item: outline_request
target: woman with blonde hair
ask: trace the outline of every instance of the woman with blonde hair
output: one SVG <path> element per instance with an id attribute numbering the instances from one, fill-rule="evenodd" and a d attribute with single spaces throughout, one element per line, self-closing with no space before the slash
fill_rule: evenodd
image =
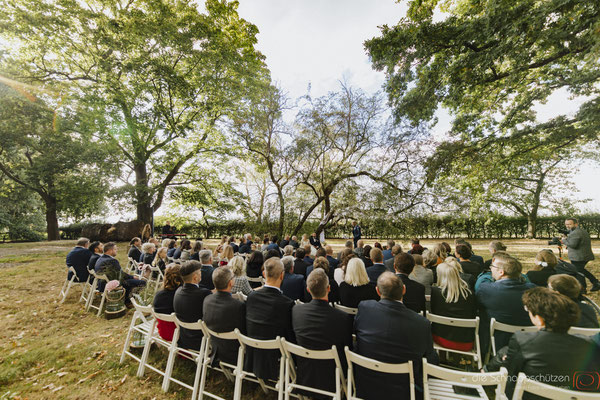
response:
<path id="1" fill-rule="evenodd" d="M 302 237 L 300 244 L 300 247 L 303 247 L 310 243 L 309 239 L 307 234 L 303 234 Z"/>
<path id="2" fill-rule="evenodd" d="M 364 263 L 360 258 L 355 256 L 350 258 L 346 258 L 347 263 L 346 267 L 346 271 L 343 282 L 339 285 L 340 303 L 345 306 L 350 307 L 357 308 L 359 303 L 364 300 L 379 300 L 379 296 L 376 291 L 375 286 L 370 284 Z"/>
<path id="3" fill-rule="evenodd" d="M 460 278 L 466 282 L 471 290 L 474 291 L 476 281 L 477 277 L 463 271 L 463 269 L 459 261 L 454 257 L 447 257 L 443 262 L 454 268 L 458 271 Z M 437 281 L 439 285 L 439 276 Z M 436 272 L 437 274 L 437 267 Z"/>
<path id="4" fill-rule="evenodd" d="M 447 258 L 448 254 L 443 243 L 439 243 L 434 245 L 431 251 L 437 256 L 437 257 L 435 265 L 438 265 L 442 263 Z"/>
<path id="5" fill-rule="evenodd" d="M 218 244 L 213 253 L 213 257 L 218 258 L 216 257 L 220 257 L 221 253 L 222 253 L 224 248 L 227 244 L 227 240 L 228 238 L 225 234 L 224 237 L 223 235 L 219 244 Z"/>
<path id="6" fill-rule="evenodd" d="M 246 296 L 252 292 L 253 290 L 248 281 L 246 274 L 246 262 L 244 258 L 240 256 L 235 256 L 228 262 L 227 267 L 231 269 L 234 274 L 234 282 L 231 293 L 241 292 Z"/>
<path id="7" fill-rule="evenodd" d="M 226 245 L 228 246 L 224 246 L 219 263 L 219 266 L 223 266 L 228 264 L 229 260 L 233 259 L 234 258 L 234 254 L 233 247 L 230 245 Z"/>
<path id="8" fill-rule="evenodd" d="M 526 273 L 528 279 L 533 283 L 539 286 L 545 287 L 547 286 L 549 277 L 557 273 L 555 268 L 558 263 L 558 260 L 551 250 L 545 249 L 537 253 L 535 259 L 533 268 Z"/>
<path id="9" fill-rule="evenodd" d="M 161 271 L 164 274 L 166 266 L 168 262 L 167 255 L 167 247 L 160 247 L 156 252 L 156 254 L 154 260 L 153 260 L 151 265 L 154 267 L 158 267 Z"/>
<path id="10" fill-rule="evenodd" d="M 445 261 L 437 266 L 437 273 L 438 281 L 437 286 L 431 287 L 431 312 L 434 314 L 452 318 L 473 319 L 476 315 L 476 305 L 474 292 L 469 289 L 469 285 L 460 276 L 459 269 L 449 259 L 456 261 L 453 257 L 448 257 Z M 470 328 L 451 327 L 434 323 L 432 326 L 432 334 L 434 342 L 442 346 L 456 350 L 469 351 L 473 348 L 474 336 L 474 330 Z"/>

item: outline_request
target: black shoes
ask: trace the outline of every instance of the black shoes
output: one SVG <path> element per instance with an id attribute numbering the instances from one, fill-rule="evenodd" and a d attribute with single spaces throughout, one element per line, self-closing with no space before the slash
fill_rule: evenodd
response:
<path id="1" fill-rule="evenodd" d="M 590 290 L 590 292 L 592 292 L 600 290 L 600 282 L 598 281 L 596 282 L 595 282 Z"/>

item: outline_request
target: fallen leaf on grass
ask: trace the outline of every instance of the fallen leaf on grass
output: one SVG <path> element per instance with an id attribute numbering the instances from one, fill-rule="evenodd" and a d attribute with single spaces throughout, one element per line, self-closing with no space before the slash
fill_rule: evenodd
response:
<path id="1" fill-rule="evenodd" d="M 51 391 L 56 392 L 60 390 L 63 389 L 63 386 L 62 386 L 55 388 Z"/>
<path id="2" fill-rule="evenodd" d="M 63 377 L 63 376 L 68 374 L 68 372 L 61 372 L 57 373 L 58 378 L 59 377 Z"/>

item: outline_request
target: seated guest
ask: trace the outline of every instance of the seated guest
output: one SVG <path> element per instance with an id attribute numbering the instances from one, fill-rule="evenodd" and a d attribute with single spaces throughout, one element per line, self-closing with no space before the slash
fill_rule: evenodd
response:
<path id="1" fill-rule="evenodd" d="M 455 240 L 455 247 L 459 245 L 466 245 L 468 248 L 471 254 L 469 260 L 475 263 L 479 264 L 480 268 L 483 268 L 484 264 L 483 256 L 479 256 L 475 254 L 470 243 L 461 238 Z"/>
<path id="2" fill-rule="evenodd" d="M 89 270 L 93 270 L 95 269 L 95 265 L 99 257 L 102 255 L 103 251 L 103 245 L 101 242 L 95 241 L 90 244 L 89 249 L 92 253 L 92 255 L 88 263 L 87 268 L 89 272 Z M 92 280 L 88 278 L 90 281 Z"/>
<path id="3" fill-rule="evenodd" d="M 358 240 L 356 244 L 356 248 L 353 251 L 357 256 L 361 258 L 363 257 L 364 247 L 364 242 L 361 238 L 360 240 Z M 364 260 L 363 261 L 364 263 Z"/>
<path id="4" fill-rule="evenodd" d="M 236 293 L 240 292 L 247 296 L 251 293 L 253 289 L 250 285 L 246 275 L 245 266 L 246 262 L 243 257 L 239 256 L 234 256 L 232 260 L 230 260 L 227 266 L 231 269 L 234 275 L 234 282 L 231 293 Z"/>
<path id="5" fill-rule="evenodd" d="M 446 263 L 443 263 L 437 266 L 438 281 L 438 285 L 431 288 L 431 313 L 451 318 L 472 319 L 476 317 L 476 307 L 475 296 L 469 288 L 467 283 L 461 279 L 457 269 Z M 462 351 L 471 351 L 473 347 L 475 331 L 470 328 L 452 327 L 434 323 L 432 325 L 433 341 L 440 345 L 449 348 Z"/>
<path id="6" fill-rule="evenodd" d="M 268 247 L 270 243 L 268 238 L 264 238 L 263 241 L 263 243 L 261 249 L 262 252 L 266 252 L 268 251 Z"/>
<path id="7" fill-rule="evenodd" d="M 385 272 L 379 276 L 377 283 L 377 291 L 382 299 L 378 302 L 373 300 L 363 301 L 359 304 L 354 326 L 357 338 L 356 345 L 356 353 L 385 363 L 404 363 L 412 359 L 415 379 L 418 387 L 421 387 L 422 373 L 422 358 L 433 364 L 438 364 L 438 357 L 433 347 L 431 325 L 426 318 L 411 311 L 403 304 L 403 296 L 405 288 L 400 277 L 390 272 Z M 409 384 L 407 375 L 399 375 L 383 374 L 357 367 L 355 371 L 356 387 L 358 397 L 366 399 L 388 399 L 393 392 L 395 398 L 409 398 Z M 417 397 L 422 398 L 422 392 Z"/>
<path id="8" fill-rule="evenodd" d="M 337 259 L 333 257 L 333 250 L 331 246 L 330 245 L 326 245 L 325 247 L 326 255 L 327 260 L 329 264 L 331 270 L 335 270 L 338 267 L 339 263 Z"/>
<path id="9" fill-rule="evenodd" d="M 180 253 L 179 257 L 182 261 L 186 261 L 190 259 L 192 249 L 190 240 L 184 240 L 180 249 Z"/>
<path id="10" fill-rule="evenodd" d="M 190 248 L 190 241 L 186 239 L 185 239 L 183 240 L 182 240 L 179 247 L 174 251 L 173 255 L 173 259 L 180 259 L 180 258 L 185 245 L 186 250 Z"/>
<path id="11" fill-rule="evenodd" d="M 300 243 L 298 241 L 297 236 L 292 236 L 289 244 L 293 247 L 295 248 L 293 249 L 298 249 L 300 247 Z"/>
<path id="12" fill-rule="evenodd" d="M 294 273 L 299 275 L 306 276 L 306 271 L 308 267 L 308 265 L 304 260 L 304 259 L 306 255 L 305 250 L 302 248 L 298 248 L 296 251 L 296 257 L 294 261 Z"/>
<path id="13" fill-rule="evenodd" d="M 576 303 L 581 311 L 580 318 L 573 326 L 585 328 L 600 328 L 596 313 L 593 307 L 585 301 L 581 294 L 581 285 L 575 277 L 565 274 L 557 274 L 549 277 L 548 282 L 548 288 L 553 291 L 560 293 L 568 297 Z"/>
<path id="14" fill-rule="evenodd" d="M 203 320 L 209 329 L 218 333 L 224 333 L 233 331 L 237 328 L 243 333 L 245 333 L 246 327 L 246 316 L 245 303 L 233 298 L 231 294 L 234 283 L 234 273 L 228 268 L 224 268 L 220 267 L 215 270 L 212 275 L 213 282 L 216 292 L 208 296 L 204 299 L 203 310 Z M 239 342 L 235 340 L 227 340 L 212 337 L 210 342 L 212 350 L 211 355 L 212 365 L 218 365 L 219 361 L 235 365 L 237 362 Z"/>
<path id="15" fill-rule="evenodd" d="M 349 259 L 345 267 L 345 271 L 344 281 L 339 285 L 340 299 L 341 304 L 348 307 L 357 308 L 359 303 L 364 300 L 379 300 L 379 296 L 374 285 L 370 284 L 370 280 L 362 260 L 352 254 L 352 258 Z"/>
<path id="16" fill-rule="evenodd" d="M 176 247 L 177 241 L 174 239 L 170 239 L 169 243 L 168 244 L 167 257 L 173 257 L 175 250 L 176 252 Z"/>
<path id="17" fill-rule="evenodd" d="M 339 264 L 339 268 L 334 269 L 334 278 L 335 282 L 339 285 L 344 281 L 345 274 L 348 261 L 353 258 L 357 257 L 350 248 L 345 248 L 341 253 L 341 260 Z"/>
<path id="18" fill-rule="evenodd" d="M 290 237 L 291 236 L 287 235 L 279 242 L 279 247 L 283 249 L 285 249 L 286 246 L 290 245 Z M 292 247 L 293 249 L 293 246 Z"/>
<path id="19" fill-rule="evenodd" d="M 401 245 L 397 244 L 399 245 L 394 245 L 391 250 L 392 258 L 388 259 L 384 261 L 384 264 L 386 268 L 389 272 L 395 272 L 394 267 L 394 259 L 398 254 L 402 253 L 402 249 Z"/>
<path id="20" fill-rule="evenodd" d="M 228 245 L 232 247 L 234 254 L 237 254 L 239 250 L 239 246 L 235 243 L 235 238 L 234 236 L 230 236 L 228 240 Z"/>
<path id="21" fill-rule="evenodd" d="M 422 255 L 416 254 L 411 254 L 415 260 L 415 264 L 414 268 L 412 272 L 409 276 L 410 279 L 422 284 L 425 288 L 425 294 L 427 295 L 431 294 L 431 286 L 433 282 L 433 272 L 429 269 L 425 268 L 423 264 L 423 259 Z"/>
<path id="22" fill-rule="evenodd" d="M 156 256 L 152 262 L 152 266 L 157 267 L 162 271 L 164 275 L 166 265 L 169 263 L 167 257 L 167 248 L 165 247 L 160 247 L 156 252 Z"/>
<path id="23" fill-rule="evenodd" d="M 383 254 L 381 250 L 376 248 L 370 249 L 370 254 L 369 261 L 373 260 L 370 266 L 365 263 L 366 270 L 371 284 L 376 286 L 377 279 L 382 273 L 388 271 L 383 263 Z M 365 251 L 366 251 L 369 246 L 365 246 Z M 363 260 L 364 263 L 364 257 Z"/>
<path id="24" fill-rule="evenodd" d="M 137 279 L 123 271 L 118 260 L 115 258 L 117 254 L 117 245 L 113 242 L 109 242 L 103 245 L 103 255 L 99 257 L 94 268 L 96 273 L 105 274 L 108 280 L 119 280 L 125 291 L 125 299 L 124 301 L 127 308 L 133 308 L 130 298 L 130 295 L 133 288 L 138 287 L 145 286 L 147 282 Z M 99 282 L 98 290 L 103 291 L 106 282 Z"/>
<path id="25" fill-rule="evenodd" d="M 343 258 L 341 253 L 349 249 L 352 253 L 353 249 L 353 241 L 351 240 L 347 240 L 345 243 L 344 247 L 339 253 L 338 251 L 337 258 L 338 262 L 341 263 Z"/>
<path id="26" fill-rule="evenodd" d="M 537 287 L 524 292 L 522 301 L 527 310 L 530 321 L 540 329 L 536 332 L 516 332 L 512 337 L 508 345 L 508 350 L 504 363 L 508 370 L 509 378 L 506 392 L 508 396 L 512 396 L 517 376 L 521 372 L 534 379 L 539 376 L 544 377 L 574 377 L 578 371 L 600 371 L 600 359 L 594 344 L 589 338 L 567 334 L 570 327 L 574 325 L 579 318 L 579 309 L 575 303 L 565 296 L 558 293 L 554 293 L 546 288 Z M 543 379 L 544 383 L 559 386 L 568 385 L 567 389 L 578 390 L 577 381 L 568 379 Z M 523 399 L 540 398 L 535 396 L 524 395 Z"/>
<path id="27" fill-rule="evenodd" d="M 233 258 L 234 256 L 233 248 L 229 245 L 228 245 L 226 246 L 225 246 L 221 255 L 221 258 L 219 262 L 219 266 L 223 266 L 227 265 L 229 260 Z"/>
<path id="28" fill-rule="evenodd" d="M 373 266 L 373 261 L 371 258 L 371 254 L 372 247 L 369 245 L 364 245 L 363 250 L 361 258 L 363 261 L 368 272 L 369 267 Z"/>
<path id="29" fill-rule="evenodd" d="M 141 254 L 141 245 L 142 243 L 140 238 L 136 237 L 135 237 L 129 242 L 130 247 L 128 253 L 128 257 L 133 259 L 134 261 L 139 262 Z"/>
<path id="30" fill-rule="evenodd" d="M 212 252 L 209 250 L 202 250 L 199 255 L 201 264 L 202 278 L 199 284 L 210 290 L 214 290 L 214 285 L 212 281 L 212 274 L 214 270 L 212 263 L 213 262 L 212 257 Z"/>
<path id="31" fill-rule="evenodd" d="M 307 266 L 307 268 L 312 265 L 314 260 L 311 256 L 313 247 L 309 244 L 308 244 L 303 247 L 305 252 L 305 256 L 303 260 Z M 315 250 L 315 254 L 316 256 L 316 252 Z"/>
<path id="32" fill-rule="evenodd" d="M 530 281 L 538 286 L 546 287 L 548 283 L 548 277 L 557 273 L 555 269 L 558 262 L 556 257 L 551 250 L 542 250 L 537 253 L 534 262 L 535 266 L 530 270 L 526 274 Z"/>
<path id="33" fill-rule="evenodd" d="M 278 237 L 275 235 L 274 235 L 270 237 L 270 240 L 266 250 L 276 250 L 279 254 L 280 258 L 282 256 L 279 245 L 278 244 Z"/>
<path id="34" fill-rule="evenodd" d="M 411 240 L 411 249 L 406 253 L 413 255 L 422 255 L 424 249 L 422 245 L 420 245 L 420 243 L 419 239 L 415 239 L 417 238 Z"/>
<path id="35" fill-rule="evenodd" d="M 517 259 L 506 254 L 497 253 L 491 266 L 491 272 L 494 282 L 487 281 L 481 282 L 476 292 L 477 300 L 481 310 L 481 326 L 485 327 L 489 326 L 490 319 L 494 318 L 499 322 L 512 325 L 523 326 L 530 326 L 531 322 L 527 313 L 523 308 L 522 297 L 524 292 L 536 285 L 521 280 L 522 265 Z M 512 333 L 497 331 L 495 335 L 496 349 L 507 345 Z M 481 347 L 483 351 L 488 348 L 489 332 L 486 328 L 480 331 Z"/>
<path id="36" fill-rule="evenodd" d="M 409 254 L 405 253 L 401 253 L 394 258 L 394 267 L 397 275 L 402 280 L 405 291 L 403 298 L 403 302 L 406 307 L 418 313 L 424 312 L 426 308 L 425 287 L 421 284 L 410 279 L 409 276 L 414 268 L 415 262 L 413 257 Z"/>
<path id="37" fill-rule="evenodd" d="M 394 255 L 392 253 L 392 249 L 395 245 L 395 241 L 390 239 L 387 242 L 387 249 L 383 250 L 384 263 L 385 265 L 385 261 L 389 260 L 394 258 Z"/>
<path id="38" fill-rule="evenodd" d="M 484 262 L 484 271 L 488 271 L 492 262 L 492 259 L 494 255 L 497 251 L 506 251 L 507 247 L 500 241 L 491 241 L 488 248 L 490 253 L 492 257 Z"/>
<path id="39" fill-rule="evenodd" d="M 437 256 L 437 260 L 435 265 L 438 265 L 442 263 L 447 258 L 449 253 L 447 252 L 446 247 L 443 242 L 437 244 L 433 246 L 431 251 Z"/>
<path id="40" fill-rule="evenodd" d="M 152 265 L 152 263 L 155 257 L 155 253 L 156 249 L 155 245 L 151 243 L 144 243 L 142 246 L 142 254 L 140 258 L 139 262 L 145 265 Z"/>
<path id="41" fill-rule="evenodd" d="M 353 320 L 350 315 L 338 309 L 328 306 L 329 279 L 325 271 L 317 267 L 307 278 L 306 285 L 312 299 L 309 303 L 296 305 L 292 310 L 292 324 L 297 344 L 311 350 L 326 350 L 335 345 L 342 364 L 342 374 L 347 368 L 345 360 L 344 347 L 346 346 L 352 349 L 352 326 Z M 311 360 L 301 357 L 297 357 L 297 382 L 302 385 L 313 387 L 324 390 L 335 392 L 335 363 L 330 360 Z"/>
<path id="42" fill-rule="evenodd" d="M 201 271 L 202 265 L 196 261 L 188 261 L 182 264 L 180 271 L 184 284 L 176 290 L 173 302 L 174 311 L 178 319 L 184 322 L 194 323 L 203 318 L 203 302 L 212 292 L 208 289 L 199 285 L 203 277 Z M 179 347 L 195 350 L 200 350 L 201 342 L 203 336 L 201 331 L 191 330 L 180 328 L 180 333 L 178 343 Z"/>
<path id="43" fill-rule="evenodd" d="M 318 250 L 319 249 L 321 248 L 321 244 L 320 240 L 317 236 L 316 232 L 313 232 L 309 240 L 309 243 Z"/>
<path id="44" fill-rule="evenodd" d="M 475 292 L 478 290 L 479 286 L 482 282 L 493 282 L 494 280 L 492 276 L 492 274 L 491 269 L 481 273 L 477 278 L 475 286 Z M 500 257 L 507 256 L 507 257 L 511 256 L 506 252 L 500 250 L 495 252 L 492 258 L 492 262 L 493 262 L 495 258 Z M 522 280 L 529 282 L 527 281 L 529 281 L 526 275 L 522 274 Z"/>
<path id="45" fill-rule="evenodd" d="M 483 270 L 483 266 L 478 263 L 471 261 L 470 259 L 472 256 L 471 250 L 469 248 L 466 244 L 457 244 L 455 248 L 455 256 L 459 261 L 464 272 L 471 275 L 476 279 Z"/>
<path id="46" fill-rule="evenodd" d="M 217 257 L 219 257 L 222 252 L 224 248 L 227 244 L 228 237 L 226 236 L 222 236 L 220 243 L 218 244 L 214 250 L 213 256 L 216 258 Z"/>
<path id="47" fill-rule="evenodd" d="M 315 262 L 317 258 L 325 258 L 326 261 L 326 251 L 324 248 L 320 248 L 316 251 Z M 308 266 L 306 271 L 305 278 L 306 279 L 310 273 L 311 273 L 314 268 L 314 262 L 313 260 L 313 265 Z M 329 267 L 328 269 L 328 273 L 331 272 L 333 272 L 333 270 L 329 271 Z"/>
<path id="48" fill-rule="evenodd" d="M 257 278 L 263 276 L 263 269 L 264 257 L 262 252 L 255 250 L 250 253 L 246 260 L 246 271 L 247 277 L 252 278 Z M 250 286 L 253 288 L 261 287 L 261 284 L 257 282 L 250 282 Z"/>
<path id="49" fill-rule="evenodd" d="M 174 234 L 173 233 L 173 230 L 170 224 L 170 221 L 166 221 L 165 225 L 162 228 L 162 235 L 166 235 L 165 236 Z"/>
<path id="50" fill-rule="evenodd" d="M 203 248 L 203 242 L 199 240 L 196 240 L 190 254 L 190 260 L 200 261 L 199 253 Z"/>
<path id="51" fill-rule="evenodd" d="M 284 266 L 284 270 L 285 272 L 281 287 L 283 294 L 293 300 L 297 300 L 304 301 L 304 293 L 306 288 L 306 284 L 303 276 L 298 274 L 294 274 L 294 258 L 291 256 L 286 256 L 281 259 Z"/>
<path id="52" fill-rule="evenodd" d="M 169 247 L 169 243 L 170 243 L 172 239 L 168 238 L 164 238 L 166 239 L 163 239 L 160 245 L 160 247 L 164 247 L 168 248 Z"/>
<path id="53" fill-rule="evenodd" d="M 153 307 L 156 313 L 169 314 L 175 312 L 173 305 L 173 303 L 176 291 L 184 283 L 180 271 L 181 267 L 176 264 L 171 264 L 165 271 L 164 280 L 162 286 L 162 290 L 156 293 L 153 303 Z M 176 327 L 175 323 L 157 319 L 157 325 L 158 331 L 160 336 L 167 341 L 171 341 Z"/>
<path id="54" fill-rule="evenodd" d="M 85 282 L 89 279 L 88 265 L 93 254 L 89 249 L 90 243 L 89 239 L 85 238 L 79 238 L 75 246 L 68 254 L 66 258 L 66 263 L 67 267 L 71 266 L 75 269 L 78 282 Z M 68 272 L 67 280 L 72 278 L 72 273 Z"/>
<path id="55" fill-rule="evenodd" d="M 437 264 L 438 266 L 437 260 L 438 256 L 431 250 L 427 249 L 425 249 L 422 255 L 423 261 L 423 266 L 428 270 L 432 272 L 432 275 L 433 283 L 437 282 L 436 269 Z"/>
<path id="56" fill-rule="evenodd" d="M 240 244 L 238 252 L 240 254 L 246 254 L 251 252 L 251 243 L 250 245 L 244 236 L 242 236 L 242 237 L 240 240 Z"/>
<path id="57" fill-rule="evenodd" d="M 279 258 L 273 257 L 264 262 L 265 285 L 248 296 L 246 303 L 246 320 L 247 334 L 251 337 L 263 340 L 269 340 L 274 339 L 278 336 L 294 342 L 294 338 L 291 320 L 291 312 L 294 302 L 283 294 L 280 289 L 284 274 L 283 264 Z M 247 347 L 247 353 L 245 369 L 253 372 L 259 379 L 270 379 L 277 380 L 279 376 L 279 364 L 280 352 L 276 350 L 255 350 Z"/>
<path id="58" fill-rule="evenodd" d="M 339 287 L 337 283 L 333 279 L 333 273 L 329 270 L 329 265 L 325 257 L 320 256 L 315 259 L 313 265 L 307 269 L 307 275 L 308 275 L 315 269 L 323 269 L 330 278 L 330 290 L 328 296 L 331 303 L 339 302 Z M 304 296 L 307 302 L 312 300 L 309 292 L 305 291 Z"/>
<path id="59" fill-rule="evenodd" d="M 289 245 L 288 245 L 283 248 L 283 256 L 290 256 L 294 257 L 293 254 L 294 254 L 294 250 L 293 246 Z"/>
<path id="60" fill-rule="evenodd" d="M 264 260 L 266 261 L 267 259 L 275 257 L 276 258 L 281 258 L 281 254 L 278 250 L 272 249 L 271 250 L 267 250 L 265 253 Z"/>
<path id="61" fill-rule="evenodd" d="M 463 271 L 462 266 L 458 259 L 450 256 L 445 259 L 444 262 L 449 265 L 457 269 L 461 278 L 467 283 L 472 291 L 475 289 L 476 281 L 476 276 Z M 490 276 L 491 278 L 491 273 Z"/>

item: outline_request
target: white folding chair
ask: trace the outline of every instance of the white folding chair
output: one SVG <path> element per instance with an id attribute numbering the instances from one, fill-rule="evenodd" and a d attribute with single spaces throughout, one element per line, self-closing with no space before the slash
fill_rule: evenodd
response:
<path id="1" fill-rule="evenodd" d="M 240 343 L 240 350 L 238 354 L 238 362 L 243 368 L 247 347 L 260 350 L 279 350 L 281 355 L 279 369 L 279 374 L 278 381 L 273 384 L 268 383 L 258 377 L 252 372 L 241 369 L 236 376 L 236 386 L 238 394 L 241 394 L 243 380 L 254 382 L 259 384 L 264 393 L 267 394 L 269 389 L 278 393 L 278 400 L 283 400 L 284 386 L 284 378 L 285 354 L 279 337 L 271 340 L 264 340 L 256 339 L 243 335 L 237 328 L 235 332 Z"/>
<path id="2" fill-rule="evenodd" d="M 285 400 L 289 400 L 293 390 L 298 389 L 331 397 L 337 400 L 342 400 L 342 394 L 346 389 L 345 380 L 342 369 L 340 360 L 335 345 L 330 349 L 324 350 L 310 350 L 298 345 L 288 342 L 283 338 L 281 338 L 282 347 L 285 353 L 286 362 L 284 384 Z M 335 392 L 331 392 L 313 387 L 303 385 L 296 383 L 297 372 L 292 354 L 298 357 L 315 360 L 330 360 L 334 361 L 335 367 L 335 384 L 336 388 Z"/>
<path id="3" fill-rule="evenodd" d="M 496 356 L 497 352 L 496 345 L 494 335 L 495 331 L 500 331 L 504 332 L 513 333 L 520 331 L 527 332 L 535 332 L 539 329 L 535 326 L 519 326 L 502 323 L 498 322 L 495 318 L 491 318 L 490 323 L 490 338 L 492 349 L 492 355 Z"/>
<path id="4" fill-rule="evenodd" d="M 571 327 L 568 332 L 569 334 L 576 335 L 582 335 L 590 337 L 600 333 L 600 328 L 589 328 L 575 327 Z"/>
<path id="5" fill-rule="evenodd" d="M 206 391 L 205 388 L 207 371 L 211 364 L 210 350 L 211 346 L 211 339 L 216 338 L 224 340 L 231 340 L 238 343 L 238 339 L 237 335 L 234 331 L 223 333 L 218 333 L 210 330 L 204 321 L 202 321 L 203 332 L 206 338 L 206 350 L 202 358 L 202 365 L 199 392 L 199 400 L 202 400 L 204 395 L 217 400 L 226 400 L 224 398 L 212 393 Z M 219 360 L 219 368 L 212 368 L 223 373 L 230 382 L 235 382 L 235 378 L 240 370 L 243 369 L 243 365 L 240 365 L 240 355 L 238 350 L 238 356 L 236 365 L 230 364 Z M 241 398 L 241 391 L 238 393 L 239 388 L 235 385 L 233 400 L 237 400 Z"/>
<path id="6" fill-rule="evenodd" d="M 353 364 L 356 364 L 364 368 L 381 373 L 396 374 L 409 374 L 410 398 L 411 400 L 415 400 L 415 382 L 413 368 L 413 363 L 409 360 L 408 362 L 399 364 L 386 363 L 362 356 L 350 351 L 348 347 L 345 347 L 346 358 L 348 365 L 347 388 L 346 392 L 348 400 L 362 400 L 357 395 Z"/>
<path id="7" fill-rule="evenodd" d="M 358 311 L 358 308 L 354 308 L 341 305 L 341 304 L 336 303 L 335 302 L 334 307 L 339 309 L 349 314 L 356 315 Z"/>
<path id="8" fill-rule="evenodd" d="M 426 312 L 426 317 L 430 322 L 448 326 L 474 329 L 474 337 L 475 345 L 473 350 L 469 351 L 464 351 L 447 348 L 440 345 L 434 342 L 434 348 L 438 351 L 444 351 L 461 354 L 473 357 L 477 363 L 478 369 L 482 369 L 482 361 L 479 337 L 479 317 L 472 319 L 463 319 L 446 317 Z"/>
<path id="9" fill-rule="evenodd" d="M 150 285 L 154 283 L 154 293 L 155 295 L 160 286 L 164 279 L 164 276 L 162 272 L 158 266 L 150 266 L 151 273 L 147 281 L 147 285 Z M 156 277 L 154 276 L 156 273 Z"/>
<path id="10" fill-rule="evenodd" d="M 88 274 L 89 274 L 88 278 L 83 284 L 81 295 L 79 299 L 79 302 L 83 302 L 84 303 L 84 307 L 87 305 L 88 299 L 92 291 L 91 289 L 92 289 L 93 276 L 91 272 L 93 270 L 88 270 Z"/>
<path id="11" fill-rule="evenodd" d="M 600 393 L 588 393 L 565 389 L 557 387 L 530 379 L 522 372 L 520 371 L 512 399 L 515 400 L 521 400 L 525 392 L 555 400 L 596 400 L 600 398 Z"/>
<path id="12" fill-rule="evenodd" d="M 305 303 L 300 300 L 298 298 L 296 301 L 295 299 L 295 303 L 296 305 L 303 304 Z"/>
<path id="13" fill-rule="evenodd" d="M 263 277 L 249 277 L 247 278 L 249 282 L 260 283 L 261 286 L 264 286 L 264 283 L 265 281 Z"/>
<path id="14" fill-rule="evenodd" d="M 461 371 L 457 371 L 429 364 L 426 358 L 423 358 L 423 387 L 425 400 L 470 399 L 489 399 L 482 386 L 496 386 L 495 395 L 496 400 L 506 399 L 505 391 L 508 375 L 506 368 L 502 367 L 499 372 L 479 373 L 472 373 Z M 454 386 L 475 390 L 479 394 L 478 398 L 474 394 L 464 395 L 455 392 Z"/>
<path id="15" fill-rule="evenodd" d="M 80 282 L 77 276 L 76 271 L 73 266 L 68 266 L 68 272 L 72 273 L 70 280 L 67 276 L 59 294 L 59 300 L 60 298 L 59 304 L 62 304 L 65 300 L 72 286 L 79 286 L 85 284 L 85 282 Z"/>
<path id="16" fill-rule="evenodd" d="M 119 363 L 123 363 L 126 355 L 129 356 L 141 364 L 142 358 L 134 354 L 130 351 L 130 347 L 133 336 L 137 333 L 143 336 L 147 340 L 148 335 L 153 332 L 156 324 L 154 318 L 147 318 L 147 316 L 152 316 L 152 306 L 141 306 L 132 297 L 132 303 L 135 309 L 128 331 Z"/>
<path id="17" fill-rule="evenodd" d="M 128 257 L 128 261 L 125 270 L 128 274 L 133 274 L 137 273 L 138 265 L 138 261 L 133 259 L 132 257 Z"/>
<path id="18" fill-rule="evenodd" d="M 97 273 L 91 270 L 90 272 L 94 278 L 90 292 L 88 297 L 88 301 L 86 307 L 87 312 L 90 308 L 98 310 L 97 317 L 101 315 L 106 299 L 106 295 L 107 293 L 105 289 L 101 292 L 97 291 L 98 285 L 100 281 L 104 281 L 106 283 L 109 281 L 106 275 Z M 101 297 L 99 306 L 95 306 L 93 303 L 95 299 L 96 295 L 100 295 Z"/>

